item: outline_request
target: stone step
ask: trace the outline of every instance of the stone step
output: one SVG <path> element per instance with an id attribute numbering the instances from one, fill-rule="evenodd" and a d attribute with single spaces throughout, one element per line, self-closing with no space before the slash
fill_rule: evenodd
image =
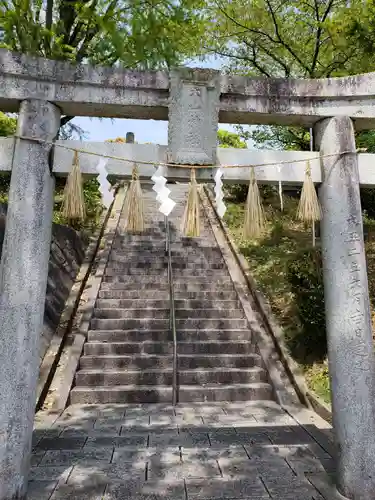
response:
<path id="1" fill-rule="evenodd" d="M 168 386 L 172 385 L 173 377 L 173 373 L 172 369 L 155 370 L 149 369 L 144 370 L 125 370 L 121 371 L 117 370 L 81 370 L 76 373 L 75 381 L 76 386 L 87 387 L 129 385 L 164 385 Z"/>
<path id="2" fill-rule="evenodd" d="M 122 386 L 121 385 L 109 387 L 81 387 L 77 386 L 72 389 L 70 393 L 70 404 L 103 404 L 118 403 L 135 404 L 158 403 L 171 403 L 172 399 L 172 387 L 164 386 L 146 386 L 128 385 Z"/>
<path id="3" fill-rule="evenodd" d="M 173 340 L 172 335 L 168 328 L 164 330 L 150 330 L 146 331 L 134 330 L 89 330 L 87 338 L 88 342 L 106 342 L 110 343 L 125 342 L 142 342 L 146 340 L 148 341 L 163 342 L 169 342 Z"/>
<path id="4" fill-rule="evenodd" d="M 165 234 L 155 235 L 133 235 L 127 234 L 121 236 L 117 235 L 114 243 L 122 246 L 137 245 L 150 244 L 154 246 L 156 244 L 165 243 L 166 239 Z M 215 245 L 216 241 L 213 235 L 207 234 L 207 231 L 204 231 L 205 228 L 201 228 L 201 236 L 194 238 L 190 238 L 184 237 L 180 234 L 171 234 L 170 241 L 172 245 L 176 244 L 180 244 L 182 246 L 190 245 L 193 240 L 196 245 L 206 245 L 209 243 L 213 246 Z"/>
<path id="5" fill-rule="evenodd" d="M 110 281 L 115 281 L 118 279 L 121 281 L 129 277 L 143 280 L 144 277 L 148 277 L 153 279 L 158 276 L 162 278 L 167 277 L 168 270 L 166 265 L 164 268 L 142 267 L 133 267 L 129 266 L 122 269 L 108 265 L 105 271 L 106 281 L 109 276 Z M 225 269 L 197 268 L 189 268 L 187 269 L 173 269 L 173 277 L 177 280 L 182 277 L 186 277 L 188 279 L 192 279 L 196 277 L 203 278 L 203 277 L 210 278 L 229 280 L 230 278 L 228 271 Z"/>
<path id="6" fill-rule="evenodd" d="M 137 309 L 154 309 L 152 308 L 160 309 L 167 308 L 169 311 L 169 298 L 164 300 L 146 299 L 97 299 L 95 308 L 107 309 L 112 308 L 128 309 L 132 308 Z M 174 301 L 175 309 L 213 309 L 226 311 L 240 308 L 240 302 L 236 300 L 211 300 L 205 299 L 201 300 L 187 299 L 178 299 Z"/>
<path id="7" fill-rule="evenodd" d="M 163 356 L 149 355 L 124 355 L 92 356 L 83 355 L 80 359 L 80 365 L 79 363 L 80 370 L 89 370 L 96 369 L 94 370 L 129 369 L 137 370 L 158 369 L 172 369 L 173 363 L 173 357 L 167 355 Z"/>
<path id="8" fill-rule="evenodd" d="M 164 319 L 170 317 L 170 307 L 166 307 L 161 309 L 151 308 L 128 309 L 122 308 L 94 308 L 94 317 L 102 319 L 153 319 Z M 203 309 L 195 308 L 196 309 L 188 308 L 184 309 L 180 308 L 175 308 L 175 315 L 176 319 L 195 319 L 199 318 L 212 319 L 226 319 L 230 318 L 239 319 L 244 318 L 244 314 L 242 309 L 225 309 L 207 308 Z"/>
<path id="9" fill-rule="evenodd" d="M 173 355 L 173 342 L 162 342 L 142 341 L 140 342 L 121 342 L 113 343 L 89 342 L 84 345 L 84 355 L 91 356 L 124 355 L 130 354 Z"/>
<path id="10" fill-rule="evenodd" d="M 208 300 L 226 300 L 237 301 L 237 295 L 232 286 L 231 289 L 222 290 L 186 291 L 174 288 L 174 294 L 175 300 L 195 300 L 199 301 Z M 121 288 L 101 287 L 98 297 L 102 299 L 123 299 L 146 300 L 155 298 L 155 289 L 134 289 L 130 290 L 125 287 Z M 169 290 L 167 286 L 165 286 L 164 290 L 158 290 L 157 295 L 158 299 L 162 297 L 169 302 Z"/>
<path id="11" fill-rule="evenodd" d="M 165 250 L 165 244 L 163 247 L 157 248 L 144 249 L 140 251 L 131 248 L 124 248 L 124 252 L 114 250 L 113 247 L 109 257 L 109 262 L 126 262 L 130 259 L 135 259 L 139 258 L 144 259 L 166 259 Z"/>
<path id="12" fill-rule="evenodd" d="M 139 319 L 168 319 L 170 316 L 170 311 L 169 307 L 158 309 L 145 308 L 135 309 L 136 308 L 129 309 L 111 308 L 105 309 L 99 308 L 95 308 L 93 314 L 95 318 L 106 319 Z"/>
<path id="13" fill-rule="evenodd" d="M 171 386 L 173 383 L 173 372 L 171 368 L 166 370 L 128 370 L 124 371 L 112 370 L 83 370 L 76 373 L 75 381 L 76 386 L 87 387 L 129 385 L 162 385 Z M 179 385 L 229 384 L 245 384 L 257 382 L 263 382 L 267 380 L 267 374 L 264 369 L 257 367 L 252 368 L 234 369 L 221 368 L 210 369 L 178 370 L 178 379 Z"/>
<path id="14" fill-rule="evenodd" d="M 160 269 L 159 267 L 155 268 L 151 266 L 149 268 L 143 267 L 135 267 L 129 266 L 122 268 L 115 267 L 110 264 L 106 267 L 105 276 L 107 282 L 109 277 L 109 281 L 115 281 L 118 276 L 121 282 L 123 278 L 132 278 L 141 279 L 142 281 L 148 277 L 154 280 L 159 277 L 161 279 L 167 279 L 168 273 L 167 265 Z"/>
<path id="15" fill-rule="evenodd" d="M 92 356 L 85 355 L 80 358 L 80 369 L 84 370 L 91 369 L 136 369 L 140 370 L 147 369 L 172 369 L 173 361 L 173 356 L 167 355 L 114 355 Z M 245 355 L 238 355 L 222 354 L 214 356 L 205 354 L 205 355 L 196 354 L 192 355 L 178 355 L 178 361 L 179 369 L 218 368 L 248 368 L 256 366 L 261 367 L 262 361 L 259 355 L 254 353 L 250 353 Z"/>
<path id="16" fill-rule="evenodd" d="M 182 281 L 181 280 L 177 281 L 174 280 L 173 285 L 175 296 L 177 295 L 185 297 L 187 293 L 208 292 L 218 294 L 217 296 L 220 297 L 219 293 L 226 292 L 224 293 L 231 292 L 235 293 L 232 282 L 210 282 L 209 280 L 194 278 L 192 282 L 187 282 L 187 279 Z M 169 293 L 169 285 L 167 281 L 163 282 L 151 281 L 147 283 L 146 280 L 142 281 L 137 280 L 128 280 L 125 282 L 112 282 L 106 281 L 101 283 L 100 291 L 111 290 L 116 290 L 129 291 L 138 290 L 140 294 L 144 290 L 157 290 L 156 294 L 163 291 Z"/>
<path id="17" fill-rule="evenodd" d="M 147 241 L 132 242 L 126 241 L 119 241 L 117 239 L 113 242 L 112 249 L 117 253 L 122 253 L 126 251 L 133 252 L 138 252 L 154 250 L 161 251 L 165 251 L 165 241 L 151 239 Z M 195 251 L 204 254 L 209 254 L 217 245 L 216 241 L 205 239 L 198 241 L 194 238 Z M 181 253 L 182 254 L 191 252 L 192 241 L 188 239 L 184 240 L 171 242 L 171 249 L 172 253 L 177 254 Z"/>
<path id="18" fill-rule="evenodd" d="M 236 319 L 242 319 L 245 317 L 242 309 L 238 308 L 229 308 L 225 309 L 215 308 L 175 308 L 175 316 L 177 320 L 182 319 L 196 319 L 200 318 L 211 319 L 227 319 L 231 318 Z"/>
<path id="19" fill-rule="evenodd" d="M 107 269 L 119 270 L 120 271 L 125 271 L 129 269 L 150 270 L 148 269 L 157 270 L 163 270 L 168 268 L 168 259 L 164 256 L 151 259 L 140 255 L 137 258 L 136 256 L 120 262 L 113 259 L 109 259 Z M 172 258 L 172 269 L 175 270 L 197 270 L 204 269 L 219 270 L 226 269 L 224 262 L 207 261 L 198 257 L 197 259 L 190 259 L 189 263 L 179 259 L 177 260 Z"/>
<path id="20" fill-rule="evenodd" d="M 149 330 L 145 331 L 135 330 L 89 330 L 88 335 L 88 342 L 141 342 L 145 340 L 159 342 L 167 342 L 173 340 L 172 335 L 168 328 L 164 330 Z M 245 340 L 249 342 L 252 341 L 252 336 L 251 331 L 246 329 L 236 330 L 195 330 L 190 330 L 186 329 L 177 331 L 177 337 L 179 342 L 219 341 L 238 341 Z"/>
<path id="21" fill-rule="evenodd" d="M 226 401 L 232 402 L 236 401 L 265 400 L 272 399 L 273 395 L 272 385 L 262 382 L 254 382 L 256 383 L 227 384 L 229 385 L 222 384 L 192 385 L 180 385 L 178 393 L 178 400 L 180 403 L 191 402 L 203 402 Z"/>
<path id="22" fill-rule="evenodd" d="M 131 385 L 119 385 L 115 386 L 91 387 L 81 387 L 77 386 L 73 388 L 70 394 L 70 404 L 88 404 L 133 403 L 137 404 L 144 403 L 170 403 L 172 400 L 172 386 L 159 386 L 147 385 L 143 386 Z M 204 386 L 194 385 L 184 385 L 179 387 L 179 402 L 235 401 L 256 400 L 266 400 L 272 398 L 272 387 L 266 383 L 259 382 L 257 383 L 223 385 L 225 384 L 209 384 Z"/>
<path id="23" fill-rule="evenodd" d="M 166 354 L 173 355 L 173 342 L 156 342 L 145 340 L 138 342 L 119 342 L 115 343 L 89 342 L 84 345 L 84 355 L 92 356 L 133 354 Z M 178 355 L 185 354 L 210 354 L 214 355 L 221 354 L 237 354 L 254 353 L 255 349 L 255 345 L 250 342 L 244 341 L 228 341 L 230 342 L 205 341 L 191 342 L 193 341 L 182 342 L 178 341 L 177 350 Z"/>
<path id="24" fill-rule="evenodd" d="M 168 329 L 169 319 L 138 318 L 124 319 L 105 319 L 93 318 L 91 321 L 91 329 L 108 330 L 117 330 L 121 329 L 128 330 L 136 329 L 143 330 L 155 329 L 153 330 Z M 178 332 L 181 329 L 225 329 L 248 329 L 248 324 L 246 319 L 217 319 L 195 318 L 188 318 L 186 319 L 176 319 L 176 328 Z"/>
<path id="25" fill-rule="evenodd" d="M 160 282 L 156 281 L 147 283 L 146 281 L 140 282 L 133 280 L 134 281 L 120 282 L 110 282 L 102 281 L 100 288 L 100 292 L 107 291 L 117 291 L 115 290 L 124 291 L 137 291 L 138 294 L 143 292 L 141 291 L 152 291 L 154 297 L 156 293 L 163 291 L 169 295 L 169 286 L 167 280 Z"/>
<path id="26" fill-rule="evenodd" d="M 194 285 L 218 286 L 232 284 L 229 274 L 224 277 L 217 277 L 214 275 L 210 276 L 206 272 L 204 276 L 200 275 L 197 276 L 193 275 L 180 276 L 182 275 L 174 276 L 174 284 L 175 286 L 186 283 L 186 281 L 192 281 Z M 163 281 L 167 275 L 159 275 L 136 274 L 129 276 L 122 276 L 118 275 L 114 276 L 103 276 L 103 282 L 112 284 L 131 283 L 158 283 Z"/>

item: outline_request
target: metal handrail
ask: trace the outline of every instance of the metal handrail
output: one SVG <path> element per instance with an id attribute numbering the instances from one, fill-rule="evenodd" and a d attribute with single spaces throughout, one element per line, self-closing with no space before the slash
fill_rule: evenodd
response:
<path id="1" fill-rule="evenodd" d="M 177 405 L 178 399 L 177 374 L 177 341 L 176 326 L 175 311 L 174 294 L 173 277 L 171 255 L 170 227 L 170 224 L 167 216 L 165 217 L 166 239 L 166 247 L 165 249 L 168 261 L 168 279 L 170 302 L 170 322 L 169 326 L 172 333 L 173 339 L 173 362 L 172 401 L 173 406 Z"/>

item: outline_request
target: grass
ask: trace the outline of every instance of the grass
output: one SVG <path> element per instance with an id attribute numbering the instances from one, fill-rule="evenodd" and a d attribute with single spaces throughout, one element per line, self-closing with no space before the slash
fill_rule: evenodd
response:
<path id="1" fill-rule="evenodd" d="M 101 196 L 98 187 L 98 183 L 96 179 L 91 179 L 84 182 L 84 194 L 86 210 L 86 218 L 82 221 L 67 221 L 62 215 L 61 211 L 65 181 L 61 179 L 57 179 L 54 198 L 53 222 L 58 224 L 67 225 L 72 227 L 79 232 L 84 239 L 89 235 L 93 233 L 98 226 L 103 208 L 101 201 Z M 6 204 L 8 201 L 8 195 L 10 180 L 10 174 L 0 175 L 0 203 Z"/>
<path id="2" fill-rule="evenodd" d="M 319 325 L 324 324 L 324 306 L 317 311 L 318 300 L 311 312 L 310 325 L 308 321 L 301 321 L 301 301 L 305 297 L 293 284 L 288 271 L 300 257 L 301 250 L 312 248 L 312 230 L 302 222 L 296 220 L 295 216 L 299 199 L 284 196 L 284 211 L 280 212 L 280 205 L 277 193 L 268 188 L 263 190 L 264 206 L 267 219 L 267 230 L 260 241 L 245 240 L 242 236 L 242 228 L 244 216 L 244 204 L 229 202 L 225 219 L 233 238 L 249 264 L 253 277 L 268 300 L 275 315 L 284 332 L 285 343 L 294 358 L 303 369 L 308 387 L 326 402 L 330 402 L 330 395 L 325 335 L 324 326 L 319 329 Z M 375 306 L 375 241 L 370 241 L 365 244 L 368 263 L 370 297 L 372 305 Z M 372 306 L 373 328 L 375 325 L 375 308 Z"/>

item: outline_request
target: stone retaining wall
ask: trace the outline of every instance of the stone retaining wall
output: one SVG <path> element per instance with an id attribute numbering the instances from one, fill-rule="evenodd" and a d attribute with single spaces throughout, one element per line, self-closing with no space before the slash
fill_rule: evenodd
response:
<path id="1" fill-rule="evenodd" d="M 49 265 L 49 269 L 44 316 L 44 328 L 41 336 L 40 351 L 40 361 L 41 361 L 48 347 L 54 332 L 58 325 L 60 317 L 74 281 L 83 260 L 85 248 L 85 243 L 78 233 L 69 227 L 58 224 L 53 224 L 53 230 Z M 6 216 L 6 206 L 0 203 L 0 257 L 4 237 Z"/>

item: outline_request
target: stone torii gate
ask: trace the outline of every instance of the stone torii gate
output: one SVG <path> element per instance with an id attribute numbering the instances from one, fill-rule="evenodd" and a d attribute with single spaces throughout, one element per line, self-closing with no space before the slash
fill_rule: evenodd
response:
<path id="1" fill-rule="evenodd" d="M 324 216 L 321 224 L 328 348 L 332 390 L 333 421 L 337 447 L 339 492 L 352 500 L 375 500 L 375 372 L 359 189 L 359 185 L 375 186 L 375 170 L 372 155 L 357 155 L 353 129 L 375 128 L 375 73 L 345 78 L 318 80 L 261 79 L 222 75 L 216 71 L 185 68 L 170 72 L 142 72 L 85 66 L 28 57 L 0 50 L 0 110 L 19 113 L 17 139 L 4 139 L 0 146 L 0 169 L 12 171 L 7 220 L 0 272 L 0 500 L 25 499 L 38 371 L 38 344 L 42 323 L 47 276 L 53 203 L 54 175 L 68 175 L 66 165 L 71 165 L 72 152 L 50 146 L 59 129 L 60 115 L 112 117 L 169 120 L 168 146 L 125 144 L 105 144 L 100 147 L 131 160 L 130 164 L 112 161 L 107 165 L 111 174 L 128 177 L 134 161 L 150 161 L 140 167 L 141 177 L 148 178 L 154 173 L 153 161 L 193 165 L 214 165 L 229 163 L 243 165 L 311 157 L 311 153 L 279 152 L 258 152 L 216 149 L 217 123 L 302 125 L 314 128 L 315 148 L 320 150 L 322 159 L 312 163 L 312 179 L 320 185 L 320 197 Z M 281 174 L 273 166 L 257 170 L 259 182 L 301 184 L 305 171 L 299 164 L 283 166 Z M 223 182 L 247 182 L 249 172 L 247 168 L 224 169 Z M 84 174 L 95 174 L 97 158 L 81 155 L 81 165 Z M 168 179 L 187 180 L 188 170 L 167 167 Z M 207 182 L 213 180 L 214 168 L 197 170 L 198 181 Z M 79 145 L 97 151 L 97 143 Z"/>

